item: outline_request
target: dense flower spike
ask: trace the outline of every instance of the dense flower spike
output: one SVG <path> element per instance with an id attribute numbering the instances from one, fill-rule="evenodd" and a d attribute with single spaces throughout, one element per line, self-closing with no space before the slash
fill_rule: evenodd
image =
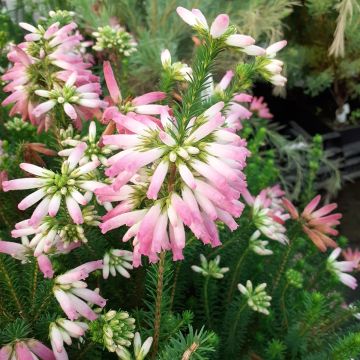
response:
<path id="1" fill-rule="evenodd" d="M 238 284 L 238 288 L 241 293 L 247 298 L 247 305 L 255 311 L 268 315 L 270 314 L 268 309 L 270 306 L 271 296 L 267 295 L 265 289 L 267 285 L 265 282 L 253 288 L 253 283 L 249 280 L 247 280 L 246 285 Z"/>
<path id="2" fill-rule="evenodd" d="M 88 325 L 86 323 L 77 321 L 70 321 L 63 318 L 59 318 L 54 322 L 50 323 L 49 330 L 49 334 L 52 347 L 56 360 L 67 360 L 68 356 L 66 351 L 64 347 L 64 341 L 69 347 L 72 343 L 72 338 L 78 338 L 83 336 L 88 329 Z"/>
<path id="3" fill-rule="evenodd" d="M 58 213 L 62 201 L 64 201 L 68 211 L 75 224 L 82 224 L 84 219 L 79 205 L 86 205 L 91 194 L 96 188 L 103 186 L 103 184 L 89 178 L 89 172 L 96 169 L 99 165 L 99 161 L 91 161 L 82 166 L 78 167 L 77 166 L 87 147 L 86 143 L 79 143 L 72 151 L 67 159 L 63 163 L 61 169 L 61 173 L 57 173 L 32 164 L 22 163 L 20 166 L 23 170 L 37 176 L 36 178 L 24 178 L 13 180 L 3 182 L 4 191 L 15 190 L 38 189 L 20 202 L 18 206 L 20 210 L 25 210 L 40 201 L 33 213 L 28 225 L 37 226 L 44 217 L 48 214 L 53 217 Z"/>
<path id="4" fill-rule="evenodd" d="M 154 122 L 142 123 L 128 116 L 118 115 L 117 119 L 123 127 L 133 133 L 104 136 L 104 144 L 116 146 L 123 151 L 107 160 L 110 166 L 105 173 L 114 179 L 112 185 L 99 189 L 96 193 L 101 201 L 120 201 L 120 204 L 107 214 L 101 227 L 103 233 L 123 225 L 131 226 L 123 238 L 124 242 L 134 237 L 135 252 L 133 265 L 139 265 L 139 254 L 146 255 L 153 261 L 157 261 L 157 253 L 171 248 L 174 260 L 182 259 L 182 250 L 185 245 L 185 234 L 184 225 L 188 226 L 204 243 L 216 246 L 220 244 L 215 220 L 223 221 L 231 230 L 237 229 L 237 225 L 233 218 L 241 215 L 244 205 L 237 200 L 246 187 L 245 178 L 242 171 L 249 153 L 245 146 L 245 141 L 224 127 L 225 119 L 221 114 L 224 103 L 218 102 L 197 118 L 191 119 L 182 136 L 176 127 L 176 120 L 167 112 L 162 112 L 160 125 Z M 143 197 L 149 199 L 149 207 L 139 209 L 138 205 Z M 217 169 L 223 169 L 221 174 Z"/>
<path id="5" fill-rule="evenodd" d="M 337 236 L 338 232 L 333 227 L 338 225 L 342 216 L 340 213 L 330 214 L 330 213 L 337 208 L 337 204 L 334 203 L 326 205 L 315 211 L 322 197 L 318 195 L 306 206 L 300 216 L 295 206 L 287 199 L 283 198 L 283 204 L 293 219 L 301 222 L 304 231 L 318 248 L 321 251 L 326 251 L 327 247 L 337 247 L 337 243 L 328 236 L 329 235 Z"/>
<path id="6" fill-rule="evenodd" d="M 332 273 L 344 284 L 354 290 L 357 286 L 357 282 L 356 278 L 348 274 L 347 272 L 351 272 L 357 268 L 358 264 L 356 261 L 335 261 L 341 253 L 341 248 L 336 248 L 332 252 L 328 258 L 327 263 L 327 270 Z"/>
<path id="7" fill-rule="evenodd" d="M 0 350 L 0 360 L 30 360 L 34 359 L 49 360 L 55 360 L 55 356 L 51 350 L 39 341 L 34 339 L 28 339 L 24 340 L 19 340 L 10 344 L 3 346 Z"/>
<path id="8" fill-rule="evenodd" d="M 98 319 L 90 324 L 91 331 L 93 335 L 93 340 L 105 347 L 111 352 L 121 353 L 126 351 L 126 347 L 131 346 L 131 341 L 134 337 L 135 323 L 135 319 L 129 316 L 129 313 L 124 311 L 118 311 L 110 310 L 98 317 Z"/>
<path id="9" fill-rule="evenodd" d="M 118 25 L 112 27 L 108 25 L 103 27 L 99 27 L 96 32 L 91 33 L 96 39 L 96 43 L 93 47 L 94 50 L 99 51 L 114 51 L 121 56 L 128 57 L 132 55 L 137 49 L 137 43 L 131 34 L 125 31 L 125 29 Z"/>
<path id="10" fill-rule="evenodd" d="M 200 273 L 205 277 L 212 277 L 217 279 L 221 279 L 224 277 L 224 273 L 228 272 L 230 268 L 226 267 L 220 268 L 219 266 L 220 262 L 220 258 L 219 254 L 214 260 L 207 261 L 206 257 L 202 254 L 200 254 L 201 267 L 195 265 L 191 266 L 192 270 L 196 272 Z"/>
<path id="11" fill-rule="evenodd" d="M 89 119 L 98 113 L 98 106 L 103 104 L 98 98 L 100 87 L 97 77 L 88 70 L 90 64 L 86 62 L 80 52 L 82 36 L 74 32 L 77 26 L 74 22 L 61 27 L 59 22 L 55 22 L 46 29 L 42 26 L 35 27 L 26 23 L 19 23 L 22 27 L 31 33 L 25 36 L 26 41 L 14 47 L 8 55 L 9 60 L 15 64 L 3 75 L 2 80 L 10 82 L 3 90 L 12 94 L 3 101 L 2 105 L 15 104 L 11 111 L 11 116 L 19 112 L 24 120 L 29 119 L 32 123 L 40 125 L 39 130 L 48 126 L 52 116 L 48 116 L 48 111 L 58 104 L 62 105 L 66 113 L 75 121 L 76 126 L 81 126 L 80 118 Z M 47 88 L 44 89 L 44 82 L 40 81 L 43 77 L 47 79 Z M 49 100 L 41 104 L 42 98 L 46 96 Z M 37 75 L 41 73 L 42 77 Z"/>
<path id="12" fill-rule="evenodd" d="M 105 307 L 106 300 L 100 296 L 97 292 L 87 289 L 87 284 L 82 281 L 88 277 L 89 273 L 98 269 L 102 269 L 103 265 L 103 262 L 99 260 L 86 263 L 63 274 L 56 277 L 53 292 L 61 307 L 70 320 L 75 320 L 82 316 L 90 320 L 96 320 L 97 315 L 86 302 L 97 305 L 101 307 Z"/>

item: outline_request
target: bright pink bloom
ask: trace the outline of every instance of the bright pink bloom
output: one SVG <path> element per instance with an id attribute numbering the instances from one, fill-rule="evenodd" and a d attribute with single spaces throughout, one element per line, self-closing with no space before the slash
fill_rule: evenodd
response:
<path id="1" fill-rule="evenodd" d="M 258 97 L 253 97 L 252 101 L 250 105 L 250 111 L 257 114 L 258 117 L 266 119 L 270 119 L 274 117 L 273 116 L 270 112 L 269 108 L 266 102 L 264 102 L 264 98 L 262 97 L 256 98 Z"/>
<path id="2" fill-rule="evenodd" d="M 54 273 L 51 262 L 47 256 L 42 254 L 37 258 L 39 267 L 45 278 L 52 278 Z"/>
<path id="3" fill-rule="evenodd" d="M 11 360 L 16 358 L 18 360 L 31 360 L 35 359 L 48 360 L 55 360 L 55 357 L 52 351 L 40 342 L 40 341 L 33 339 L 17 341 L 16 342 L 6 345 L 0 349 L 0 360 Z"/>
<path id="4" fill-rule="evenodd" d="M 203 113 L 199 125 L 194 119 L 189 123 L 185 138 L 180 146 L 176 136 L 175 121 L 169 113 L 162 113 L 160 126 L 155 122 L 142 123 L 123 115 L 118 118 L 124 128 L 133 134 L 108 135 L 102 141 L 107 145 L 114 145 L 124 150 L 108 159 L 109 168 L 105 171 L 107 175 L 113 178 L 113 184 L 96 190 L 99 201 L 121 202 L 105 216 L 100 226 L 103 233 L 123 225 L 130 227 L 123 237 L 123 242 L 133 238 L 134 252 L 134 266 L 138 266 L 142 255 L 146 255 L 153 262 L 158 260 L 157 253 L 171 248 L 174 260 L 183 259 L 182 251 L 185 245 L 185 226 L 189 227 L 197 237 L 207 244 L 217 247 L 220 243 L 215 220 L 223 221 L 233 231 L 237 226 L 234 217 L 240 216 L 244 206 L 237 200 L 246 187 L 245 178 L 242 172 L 248 152 L 242 139 L 224 126 L 225 119 L 220 113 L 225 103 L 219 102 Z M 151 201 L 148 207 L 139 209 L 137 199 L 138 193 L 137 186 L 138 182 L 144 189 L 144 195 Z M 168 183 L 168 178 L 172 178 L 173 184 Z"/>

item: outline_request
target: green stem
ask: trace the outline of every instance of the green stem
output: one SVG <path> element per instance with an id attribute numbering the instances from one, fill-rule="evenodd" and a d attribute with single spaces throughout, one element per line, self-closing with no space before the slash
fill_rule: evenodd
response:
<path id="1" fill-rule="evenodd" d="M 288 321 L 286 312 L 285 299 L 285 294 L 287 289 L 289 285 L 289 283 L 287 282 L 283 289 L 280 299 L 280 303 L 284 318 L 283 323 L 287 330 L 288 326 Z"/>
<path id="2" fill-rule="evenodd" d="M 240 316 L 243 311 L 246 307 L 247 306 L 247 302 L 245 300 L 245 303 L 240 307 L 239 308 L 238 313 L 237 311 L 236 317 L 230 332 L 229 335 L 229 342 L 231 343 L 233 340 L 235 336 L 237 327 L 238 325 L 239 319 L 240 321 Z"/>
<path id="3" fill-rule="evenodd" d="M 174 277 L 174 281 L 171 294 L 170 301 L 170 311 L 171 311 L 173 306 L 175 295 L 177 283 L 179 272 L 180 272 L 181 262 L 179 262 L 176 264 L 176 268 Z"/>
<path id="4" fill-rule="evenodd" d="M 204 302 L 206 318 L 209 329 L 210 328 L 212 327 L 211 324 L 210 312 L 208 296 L 208 288 L 209 278 L 208 275 L 205 279 L 203 291 L 204 291 L 203 297 L 204 295 Z"/>
<path id="5" fill-rule="evenodd" d="M 275 291 L 279 283 L 281 277 L 284 271 L 288 261 L 289 256 L 291 252 L 294 241 L 291 241 L 289 245 L 288 245 L 283 257 L 279 270 L 273 283 L 272 289 L 271 291 L 272 295 Z"/>
<path id="6" fill-rule="evenodd" d="M 18 297 L 15 289 L 13 285 L 10 277 L 2 260 L 0 258 L 0 271 L 3 275 L 6 283 L 11 294 L 14 300 L 19 313 L 22 318 L 24 318 L 24 311 L 22 307 L 21 303 Z"/>
<path id="7" fill-rule="evenodd" d="M 158 351 L 160 332 L 161 312 L 161 308 L 163 288 L 163 280 L 165 264 L 165 253 L 164 251 L 160 253 L 160 257 L 158 269 L 157 293 L 155 305 L 155 309 L 154 332 L 154 337 L 152 352 L 152 359 L 155 359 Z"/>
<path id="8" fill-rule="evenodd" d="M 32 282 L 31 297 L 31 311 L 32 311 L 35 305 L 35 297 L 37 285 L 38 271 L 38 265 L 36 261 L 34 261 L 33 276 Z"/>
<path id="9" fill-rule="evenodd" d="M 245 249 L 245 250 L 242 255 L 239 259 L 236 266 L 235 270 L 232 277 L 231 284 L 228 291 L 226 303 L 230 303 L 231 299 L 235 289 L 240 273 L 241 266 L 243 263 L 250 249 L 249 246 Z"/>

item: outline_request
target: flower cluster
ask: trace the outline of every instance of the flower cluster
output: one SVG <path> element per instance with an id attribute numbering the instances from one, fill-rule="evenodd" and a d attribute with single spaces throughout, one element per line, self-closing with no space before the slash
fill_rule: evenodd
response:
<path id="1" fill-rule="evenodd" d="M 293 269 L 288 269 L 285 274 L 288 284 L 296 288 L 302 288 L 303 286 L 304 279 L 302 274 L 299 272 Z"/>
<path id="2" fill-rule="evenodd" d="M 252 281 L 248 280 L 245 286 L 241 284 L 238 284 L 238 288 L 241 293 L 247 298 L 247 305 L 255 311 L 268 315 L 270 314 L 268 309 L 270 306 L 271 296 L 267 295 L 266 291 L 264 291 L 267 285 L 265 282 L 253 288 Z"/>
<path id="3" fill-rule="evenodd" d="M 96 44 L 92 47 L 96 51 L 113 51 L 121 56 L 129 57 L 133 53 L 137 50 L 137 43 L 131 34 L 125 31 L 125 29 L 118 25 L 113 27 L 108 25 L 103 27 L 99 27 L 96 32 L 91 33 L 96 39 Z"/>
<path id="4" fill-rule="evenodd" d="M 124 150 L 108 159 L 109 167 L 105 173 L 114 179 L 112 185 L 98 189 L 96 193 L 101 201 L 120 201 L 119 205 L 109 212 L 100 226 L 103 233 L 125 224 L 131 227 L 122 239 L 126 241 L 133 237 L 135 246 L 134 265 L 139 265 L 139 255 L 148 255 L 151 261 L 157 261 L 157 253 L 171 248 L 174 260 L 183 259 L 182 250 L 185 245 L 184 223 L 205 243 L 214 246 L 220 245 L 215 219 L 222 221 L 232 230 L 236 229 L 237 225 L 233 218 L 241 215 L 244 205 L 238 201 L 240 194 L 246 187 L 245 178 L 242 171 L 249 153 L 245 146 L 245 141 L 227 129 L 225 125 L 226 119 L 221 113 L 225 103 L 219 102 L 196 118 L 190 119 L 181 133 L 176 125 L 178 121 L 167 111 L 162 111 L 160 122 L 151 121 L 141 122 L 129 115 L 113 114 L 113 119 L 130 133 L 104 136 L 104 144 L 113 145 Z M 148 206 L 139 207 L 145 198 Z M 223 169 L 221 174 L 217 169 Z"/>
<path id="5" fill-rule="evenodd" d="M 47 360 L 55 360 L 53 352 L 39 341 L 34 339 L 28 339 L 24 340 L 19 340 L 7 345 L 3 346 L 0 350 L 0 360 L 11 360 L 15 359 L 22 360 L 36 359 Z"/>
<path id="6" fill-rule="evenodd" d="M 201 267 L 195 265 L 191 266 L 192 270 L 196 272 L 200 273 L 205 277 L 212 277 L 217 279 L 221 279 L 224 277 L 224 273 L 228 272 L 230 268 L 226 267 L 220 268 L 219 263 L 220 265 L 220 258 L 219 254 L 214 260 L 207 261 L 206 257 L 202 254 L 200 254 Z"/>
<path id="7" fill-rule="evenodd" d="M 283 199 L 283 204 L 293 219 L 298 221 L 301 223 L 303 231 L 307 234 L 320 251 L 326 251 L 327 247 L 331 247 L 336 248 L 337 246 L 336 242 L 327 235 L 338 236 L 338 231 L 332 228 L 340 223 L 339 220 L 343 216 L 339 213 L 329 214 L 338 207 L 335 203 L 325 205 L 317 210 L 315 210 L 321 199 L 320 194 L 310 201 L 310 202 L 304 209 L 300 216 L 294 205 L 286 198 Z"/>
<path id="8" fill-rule="evenodd" d="M 101 307 L 105 307 L 106 300 L 100 296 L 97 292 L 87 289 L 87 284 L 83 280 L 88 277 L 89 273 L 98 269 L 102 269 L 103 265 L 103 261 L 93 261 L 84 264 L 72 269 L 61 275 L 57 276 L 54 280 L 53 292 L 62 309 L 70 320 L 76 320 L 81 316 L 90 320 L 95 320 L 98 316 L 90 307 L 86 302 L 97 305 Z"/>
<path id="9" fill-rule="evenodd" d="M 121 352 L 126 350 L 125 348 L 131 346 L 131 341 L 134 337 L 135 319 L 130 317 L 128 313 L 124 311 L 118 311 L 110 310 L 104 314 L 100 315 L 97 320 L 91 323 L 90 327 L 93 341 L 101 344 L 107 348 L 111 352 Z"/>
<path id="10" fill-rule="evenodd" d="M 54 108 L 61 109 L 74 121 L 76 126 L 81 126 L 81 119 L 89 119 L 98 114 L 98 107 L 106 104 L 99 100 L 100 88 L 98 78 L 89 71 L 90 64 L 85 62 L 79 50 L 83 37 L 74 31 L 78 25 L 72 22 L 61 27 L 59 22 L 54 22 L 46 29 L 41 25 L 35 26 L 25 23 L 19 24 L 30 33 L 25 36 L 25 42 L 13 47 L 7 56 L 14 65 L 1 78 L 9 83 L 3 90 L 12 94 L 3 101 L 2 105 L 14 104 L 9 115 L 21 114 L 23 120 L 29 119 L 32 123 L 38 125 L 40 129 L 49 127 L 52 120 L 49 111 Z M 44 97 L 49 99 L 43 102 Z"/>
<path id="11" fill-rule="evenodd" d="M 136 331 L 134 338 L 133 344 L 134 350 L 134 354 L 135 360 L 144 360 L 147 355 L 148 354 L 151 347 L 153 341 L 153 337 L 148 337 L 143 344 L 141 340 L 140 333 Z M 116 352 L 120 360 L 131 360 L 133 359 L 131 355 L 128 350 L 124 348 L 119 348 Z"/>
<path id="12" fill-rule="evenodd" d="M 358 265 L 356 261 L 335 261 L 341 253 L 341 248 L 336 248 L 332 252 L 328 258 L 327 263 L 327 270 L 333 274 L 344 284 L 354 290 L 357 286 L 357 282 L 356 278 L 346 273 L 352 271 L 356 269 Z"/>
<path id="13" fill-rule="evenodd" d="M 250 105 L 250 111 L 255 114 L 259 117 L 263 119 L 269 119 L 273 118 L 273 116 L 270 112 L 270 110 L 266 102 L 264 102 L 264 98 L 262 96 L 260 97 L 253 97 L 251 102 Z"/>
<path id="14" fill-rule="evenodd" d="M 257 229 L 252 235 L 249 240 L 249 246 L 251 250 L 257 254 L 262 256 L 271 255 L 273 254 L 273 251 L 265 247 L 267 246 L 269 242 L 264 240 L 260 240 L 261 232 Z"/>
<path id="15" fill-rule="evenodd" d="M 25 210 L 40 201 L 28 222 L 32 226 L 37 226 L 47 214 L 53 217 L 58 213 L 62 201 L 65 202 L 68 212 L 75 224 L 81 224 L 85 221 L 79 205 L 86 205 L 91 197 L 94 189 L 104 185 L 92 179 L 91 171 L 96 169 L 99 165 L 99 161 L 92 161 L 78 167 L 79 162 L 88 146 L 84 143 L 79 143 L 73 150 L 67 159 L 62 164 L 60 173 L 45 169 L 29 163 L 23 163 L 19 165 L 23 170 L 39 177 L 33 178 L 24 178 L 13 180 L 3 182 L 4 191 L 14 190 L 39 189 L 29 195 L 20 202 L 18 206 L 20 210 Z"/>
<path id="16" fill-rule="evenodd" d="M 64 342 L 68 345 L 72 344 L 72 338 L 79 338 L 83 336 L 88 329 L 88 325 L 86 323 L 77 321 L 70 321 L 63 318 L 59 318 L 54 322 L 50 323 L 49 330 L 49 334 L 52 347 L 54 355 L 57 360 L 63 360 L 68 359 L 67 353 L 64 346 Z"/>
<path id="17" fill-rule="evenodd" d="M 275 187 L 263 189 L 255 198 L 246 190 L 243 193 L 244 199 L 251 208 L 252 219 L 258 230 L 270 239 L 278 241 L 283 244 L 287 244 L 289 241 L 286 234 L 286 228 L 283 223 L 289 218 L 289 215 L 284 213 L 284 209 L 281 205 L 281 200 L 284 193 L 277 184 Z"/>

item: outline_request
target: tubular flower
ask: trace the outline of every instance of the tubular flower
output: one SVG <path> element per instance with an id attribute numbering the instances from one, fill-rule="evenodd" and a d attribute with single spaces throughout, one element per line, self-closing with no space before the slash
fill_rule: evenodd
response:
<path id="1" fill-rule="evenodd" d="M 39 341 L 34 339 L 27 339 L 25 340 L 18 340 L 10 344 L 3 346 L 0 350 L 0 360 L 12 360 L 14 359 L 19 360 L 29 360 L 33 359 L 50 360 L 56 360 L 53 352 Z"/>
<path id="2" fill-rule="evenodd" d="M 129 251 L 116 249 L 112 249 L 105 253 L 103 261 L 104 264 L 103 269 L 103 279 L 107 279 L 110 272 L 112 276 L 116 276 L 116 272 L 127 278 L 130 278 L 130 275 L 127 269 L 132 271 L 133 267 L 130 263 L 133 259 L 133 254 Z"/>
<path id="3" fill-rule="evenodd" d="M 24 263 L 29 262 L 31 257 L 33 254 L 33 250 L 27 242 L 25 238 L 22 244 L 11 242 L 4 241 L 0 240 L 0 253 L 4 253 L 9 255 L 16 259 L 20 260 Z M 51 262 L 47 256 L 43 254 L 38 255 L 36 258 L 40 271 L 42 272 L 45 278 L 52 278 L 54 273 Z"/>
<path id="4" fill-rule="evenodd" d="M 77 168 L 77 166 L 87 147 L 86 143 L 80 143 L 71 153 L 67 160 L 63 161 L 60 174 L 28 163 L 23 163 L 19 166 L 27 172 L 39 176 L 35 178 L 24 178 L 13 180 L 3 182 L 4 191 L 15 190 L 39 189 L 29 195 L 20 202 L 18 206 L 19 210 L 25 210 L 40 201 L 33 213 L 29 221 L 29 225 L 36 226 L 48 213 L 52 218 L 57 214 L 62 201 L 65 201 L 66 206 L 69 213 L 75 224 L 82 224 L 84 220 L 79 204 L 86 205 L 91 194 L 97 187 L 103 186 L 103 184 L 93 180 L 88 180 L 92 170 L 95 170 L 99 165 L 99 161 L 93 161 Z"/>
<path id="5" fill-rule="evenodd" d="M 106 300 L 100 296 L 97 292 L 87 289 L 87 284 L 79 280 L 83 280 L 88 277 L 89 273 L 98 269 L 102 269 L 103 265 L 103 262 L 99 260 L 86 263 L 63 274 L 56 277 L 53 292 L 62 309 L 70 320 L 76 320 L 80 315 L 90 320 L 96 320 L 97 315 L 86 302 L 97 305 L 101 307 L 105 307 Z"/>
<path id="6" fill-rule="evenodd" d="M 28 246 L 34 251 L 34 256 L 38 256 L 44 253 L 61 253 L 68 252 L 86 242 L 88 242 L 84 234 L 84 228 L 80 225 L 68 223 L 68 219 L 56 218 L 45 216 L 38 225 L 34 226 L 30 225 L 30 220 L 25 220 L 15 224 L 15 228 L 11 233 L 12 237 L 26 239 Z M 84 220 L 84 224 L 91 226 L 98 226 L 100 222 L 98 221 L 100 218 L 94 210 L 94 206 L 87 206 L 82 209 L 82 215 Z M 30 241 L 27 236 L 31 236 L 34 235 Z"/>
<path id="7" fill-rule="evenodd" d="M 89 130 L 87 135 L 81 138 L 80 135 L 75 135 L 73 128 L 71 125 L 65 130 L 60 128 L 60 136 L 63 140 L 61 142 L 62 145 L 69 148 L 62 150 L 58 153 L 61 156 L 68 157 L 72 152 L 74 147 L 78 146 L 81 142 L 85 142 L 87 146 L 83 156 L 79 161 L 79 165 L 83 165 L 91 161 L 100 161 L 104 165 L 108 164 L 107 163 L 106 155 L 107 156 L 112 153 L 113 148 L 110 146 L 99 146 L 99 139 L 96 138 L 96 124 L 93 120 L 89 126 Z"/>
<path id="8" fill-rule="evenodd" d="M 275 192 L 273 188 L 267 188 L 262 190 L 259 195 L 254 198 L 246 189 L 243 193 L 243 196 L 248 205 L 252 208 L 252 218 L 254 223 L 258 230 L 270 239 L 278 241 L 283 244 L 287 244 L 289 241 L 286 235 L 286 227 L 283 225 L 287 217 L 287 214 L 283 214 L 282 210 L 278 205 L 278 201 L 277 196 L 281 190 L 275 187 Z"/>
<path id="9" fill-rule="evenodd" d="M 161 56 L 161 62 L 164 69 L 168 74 L 170 78 L 173 78 L 174 80 L 183 81 L 191 81 L 192 70 L 187 64 L 179 62 L 172 63 L 171 60 L 171 55 L 169 50 L 167 49 L 166 49 L 162 51 Z"/>
<path id="10" fill-rule="evenodd" d="M 179 6 L 176 10 L 178 14 L 182 19 L 185 22 L 196 30 L 196 31 L 208 33 L 213 39 L 222 39 L 228 46 L 244 48 L 251 46 L 255 43 L 255 40 L 251 37 L 247 35 L 235 34 L 233 28 L 229 26 L 229 19 L 228 15 L 224 14 L 218 15 L 212 23 L 210 28 L 205 17 L 199 9 L 192 9 L 191 11 L 187 9 Z M 265 53 L 265 50 L 261 49 L 261 54 Z"/>
<path id="11" fill-rule="evenodd" d="M 144 360 L 149 352 L 153 341 L 153 337 L 148 337 L 142 344 L 140 333 L 136 332 L 133 340 L 134 354 L 136 360 Z M 131 354 L 130 353 L 127 349 L 123 348 L 117 348 L 116 352 L 120 360 L 131 360 L 132 358 Z"/>
<path id="12" fill-rule="evenodd" d="M 89 83 L 77 87 L 75 84 L 78 77 L 77 73 L 73 72 L 69 77 L 63 86 L 55 84 L 52 90 L 35 90 L 35 94 L 43 98 L 47 98 L 48 100 L 39 104 L 39 105 L 34 108 L 33 113 L 36 118 L 48 112 L 56 106 L 58 105 L 63 107 L 64 111 L 75 123 L 79 129 L 81 126 L 81 119 L 84 118 L 88 119 L 94 117 L 93 109 L 96 110 L 101 107 L 106 107 L 107 104 L 99 98 L 99 93 L 96 92 L 98 83 Z"/>
<path id="13" fill-rule="evenodd" d="M 352 261 L 356 263 L 357 265 L 357 270 L 360 270 L 360 250 L 357 248 L 354 249 L 348 248 L 344 250 L 343 250 L 342 254 L 343 258 L 347 261 Z"/>
<path id="14" fill-rule="evenodd" d="M 327 270 L 332 273 L 344 284 L 354 290 L 357 286 L 357 282 L 356 278 L 346 273 L 352 271 L 356 269 L 358 265 L 356 261 L 335 261 L 341 253 L 341 248 L 335 248 L 330 255 L 327 260 Z"/>
<path id="15" fill-rule="evenodd" d="M 253 288 L 253 283 L 249 280 L 247 280 L 246 285 L 238 284 L 238 288 L 241 293 L 247 298 L 247 303 L 249 307 L 255 311 L 262 313 L 269 316 L 269 312 L 268 308 L 270 307 L 271 296 L 267 295 L 266 291 L 264 290 L 268 284 L 263 283 Z"/>
<path id="16" fill-rule="evenodd" d="M 64 342 L 68 345 L 72 344 L 72 338 L 78 338 L 83 336 L 88 329 L 88 325 L 86 323 L 77 321 L 70 321 L 63 318 L 59 318 L 54 322 L 50 323 L 49 330 L 49 334 L 52 347 L 56 360 L 67 360 L 68 356 L 64 346 Z"/>
<path id="17" fill-rule="evenodd" d="M 18 113 L 22 115 L 23 121 L 28 119 L 34 124 L 38 124 L 40 131 L 50 120 L 46 113 L 52 106 L 54 102 L 49 100 L 40 106 L 41 98 L 36 92 L 44 86 L 39 81 L 39 73 L 49 80 L 49 87 L 45 90 L 53 95 L 64 87 L 64 83 L 68 81 L 72 73 L 77 72 L 76 86 L 82 93 L 95 91 L 97 93 L 101 92 L 98 78 L 91 73 L 89 63 L 84 62 L 83 57 L 79 50 L 83 36 L 73 33 L 77 26 L 74 22 L 61 27 L 57 21 L 46 29 L 40 25 L 36 28 L 30 24 L 20 23 L 22 27 L 30 33 L 25 36 L 26 41 L 14 47 L 8 55 L 9 60 L 15 64 L 1 78 L 9 83 L 3 90 L 12 93 L 4 100 L 2 105 L 15 104 L 11 110 L 10 115 Z M 94 109 L 89 112 L 85 107 L 78 106 L 78 114 L 87 118 L 95 114 Z M 87 91 L 83 90 L 81 86 L 87 86 Z M 69 113 L 70 106 L 66 105 L 66 109 Z M 56 97 L 61 99 L 63 94 Z M 34 108 L 38 109 L 34 115 Z M 64 90 L 68 96 L 68 90 Z"/>
<path id="18" fill-rule="evenodd" d="M 264 98 L 262 96 L 260 97 L 253 97 L 253 98 L 250 104 L 250 112 L 251 110 L 254 114 L 255 112 L 257 116 L 264 119 L 269 119 L 273 118 L 273 116 L 270 112 L 270 110 L 266 102 L 264 102 Z"/>
<path id="19" fill-rule="evenodd" d="M 113 71 L 109 62 L 105 60 L 103 67 L 106 84 L 110 94 L 112 106 L 108 107 L 104 112 L 103 117 L 103 121 L 106 122 L 110 120 L 113 120 L 122 114 L 126 114 L 130 113 L 137 121 L 146 123 L 158 120 L 147 115 L 158 115 L 166 108 L 165 106 L 153 104 L 154 102 L 162 100 L 166 97 L 166 94 L 162 92 L 152 92 L 136 97 L 132 100 L 122 99 L 122 95 L 115 78 Z M 122 129 L 121 123 L 117 122 L 118 130 Z"/>
<path id="20" fill-rule="evenodd" d="M 257 229 L 252 235 L 249 240 L 249 246 L 251 250 L 257 254 L 263 256 L 270 255 L 274 254 L 272 250 L 266 248 L 269 242 L 259 239 L 261 232 Z"/>
<path id="21" fill-rule="evenodd" d="M 207 261 L 206 257 L 202 254 L 200 254 L 201 267 L 195 265 L 191 266 L 192 270 L 196 272 L 200 273 L 205 277 L 212 277 L 217 279 L 221 279 L 224 277 L 224 273 L 228 272 L 229 268 L 228 267 L 220 268 L 219 265 L 220 261 L 220 257 L 219 255 L 213 260 Z"/>
<path id="22" fill-rule="evenodd" d="M 134 237 L 134 266 L 139 265 L 139 254 L 146 255 L 153 261 L 157 261 L 157 253 L 171 248 L 174 260 L 183 259 L 182 250 L 185 245 L 185 235 L 184 224 L 190 228 L 195 235 L 205 243 L 216 247 L 220 244 L 215 220 L 223 221 L 231 230 L 237 229 L 237 225 L 233 217 L 240 217 L 244 205 L 237 200 L 246 186 L 245 177 L 242 171 L 249 153 L 245 146 L 245 141 L 235 134 L 223 127 L 225 119 L 220 112 L 224 105 L 221 101 L 211 107 L 200 116 L 191 120 L 185 129 L 185 134 L 181 137 L 175 125 L 175 120 L 166 112 L 161 115 L 162 127 L 154 123 L 142 124 L 134 119 L 122 115 L 116 119 L 126 128 L 134 133 L 104 136 L 104 144 L 115 145 L 124 150 L 108 159 L 110 167 L 106 170 L 106 174 L 114 179 L 112 185 L 95 191 L 100 201 L 121 202 L 103 218 L 104 222 L 100 226 L 103 233 L 123 225 L 131 227 L 123 238 L 124 242 Z M 145 198 L 148 206 L 139 208 L 140 204 Z"/>
<path id="23" fill-rule="evenodd" d="M 283 198 L 283 204 L 286 208 L 294 220 L 298 220 L 302 225 L 303 230 L 317 247 L 318 247 L 320 251 L 326 251 L 327 247 L 337 247 L 336 242 L 327 235 L 338 236 L 338 231 L 332 228 L 340 223 L 339 220 L 343 216 L 339 213 L 331 214 L 330 213 L 337 208 L 337 204 L 334 203 L 326 205 L 315 211 L 322 197 L 318 195 L 307 205 L 300 216 L 295 206 L 287 199 Z"/>

